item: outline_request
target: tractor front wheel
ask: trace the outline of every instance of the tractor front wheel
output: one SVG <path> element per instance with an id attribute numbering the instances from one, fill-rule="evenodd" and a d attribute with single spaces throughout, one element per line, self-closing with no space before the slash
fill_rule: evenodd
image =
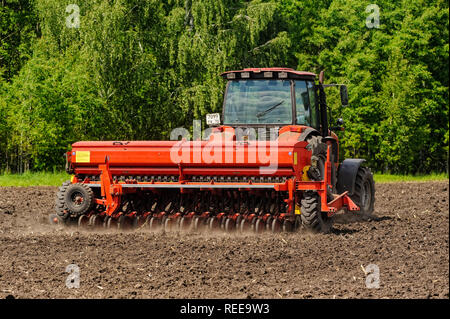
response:
<path id="1" fill-rule="evenodd" d="M 315 192 L 309 191 L 304 193 L 303 199 L 301 201 L 301 216 L 300 214 L 302 224 L 305 228 L 310 230 L 316 232 L 328 233 L 331 229 L 333 222 L 333 218 L 328 216 L 326 213 L 321 211 L 320 196 Z"/>

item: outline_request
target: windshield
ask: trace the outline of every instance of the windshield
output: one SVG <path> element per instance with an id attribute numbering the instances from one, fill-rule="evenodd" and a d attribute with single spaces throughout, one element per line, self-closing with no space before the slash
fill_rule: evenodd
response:
<path id="1" fill-rule="evenodd" d="M 229 124 L 292 124 L 292 112 L 291 89 L 290 80 L 241 80 L 239 81 L 230 81 L 228 87 L 225 99 L 224 118 L 224 123 Z"/>

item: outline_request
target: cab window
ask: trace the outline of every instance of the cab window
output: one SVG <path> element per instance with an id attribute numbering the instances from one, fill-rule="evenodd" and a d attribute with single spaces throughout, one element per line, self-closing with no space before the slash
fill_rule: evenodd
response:
<path id="1" fill-rule="evenodd" d="M 226 96 L 225 98 L 224 123 L 233 125 L 234 124 L 292 124 L 292 118 L 291 82 L 287 80 L 238 80 L 229 82 Z"/>
<path id="2" fill-rule="evenodd" d="M 297 80 L 295 83 L 295 89 L 296 111 L 296 124 L 310 126 L 316 128 L 318 127 L 317 118 L 317 112 L 316 108 L 314 86 L 313 82 L 309 81 L 304 81 Z"/>

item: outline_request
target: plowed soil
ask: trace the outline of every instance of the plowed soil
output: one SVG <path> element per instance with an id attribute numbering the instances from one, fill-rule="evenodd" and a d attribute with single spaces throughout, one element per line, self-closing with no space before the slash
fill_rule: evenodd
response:
<path id="1" fill-rule="evenodd" d="M 375 218 L 370 221 L 360 221 L 339 215 L 331 234 L 317 235 L 307 233 L 248 235 L 177 233 L 151 232 L 144 230 L 125 232 L 97 230 L 93 231 L 51 226 L 46 220 L 53 211 L 56 187 L 0 188 L 0 297 L 31 298 L 449 298 L 449 181 L 443 182 L 377 184 Z M 70 264 L 78 264 L 80 271 L 80 288 L 66 288 L 66 267 Z M 379 288 L 367 288 L 365 268 L 370 264 L 378 265 L 380 282 Z"/>

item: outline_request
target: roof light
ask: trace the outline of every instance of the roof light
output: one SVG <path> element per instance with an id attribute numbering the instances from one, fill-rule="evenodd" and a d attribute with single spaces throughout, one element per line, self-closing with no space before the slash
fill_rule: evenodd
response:
<path id="1" fill-rule="evenodd" d="M 273 72 L 264 72 L 264 78 L 272 78 L 273 76 Z"/>
<path id="2" fill-rule="evenodd" d="M 227 79 L 235 79 L 236 77 L 235 73 L 232 72 L 227 74 Z"/>
<path id="3" fill-rule="evenodd" d="M 241 78 L 245 78 L 246 79 L 250 78 L 250 73 L 248 72 L 242 72 L 241 74 Z"/>
<path id="4" fill-rule="evenodd" d="M 278 74 L 278 78 L 284 79 L 287 78 L 287 72 L 279 72 Z"/>

